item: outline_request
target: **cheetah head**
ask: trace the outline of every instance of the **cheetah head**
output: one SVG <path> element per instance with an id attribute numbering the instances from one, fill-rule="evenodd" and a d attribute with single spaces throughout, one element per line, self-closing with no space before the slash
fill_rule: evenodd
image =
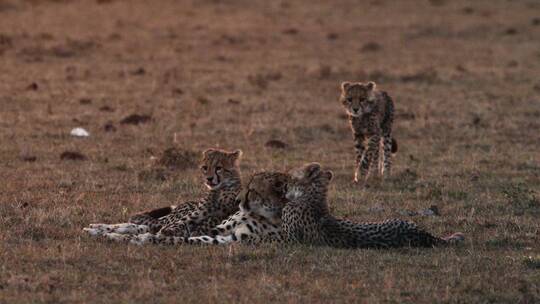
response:
<path id="1" fill-rule="evenodd" d="M 320 196 L 325 196 L 328 190 L 328 187 L 333 177 L 332 171 L 322 169 L 320 163 L 308 163 L 303 166 L 290 171 L 291 178 L 290 179 L 287 188 L 286 198 L 291 201 L 297 200 L 304 197 L 316 198 Z"/>
<path id="2" fill-rule="evenodd" d="M 281 216 L 281 212 L 287 201 L 285 197 L 286 191 L 287 183 L 290 178 L 289 174 L 277 172 L 263 172 L 253 175 L 245 189 L 238 195 L 237 199 L 240 209 L 244 211 L 248 211 L 270 219 L 275 219 L 279 220 Z"/>
<path id="3" fill-rule="evenodd" d="M 239 181 L 240 176 L 239 163 L 242 153 L 239 149 L 232 152 L 212 148 L 204 151 L 200 166 L 205 183 L 208 188 L 212 190 L 229 184 L 233 182 Z"/>
<path id="4" fill-rule="evenodd" d="M 365 114 L 371 113 L 375 105 L 376 99 L 374 93 L 376 86 L 375 82 L 369 82 L 366 84 L 361 83 L 343 82 L 341 86 L 341 92 L 340 101 L 349 115 L 355 117 L 359 117 Z"/>

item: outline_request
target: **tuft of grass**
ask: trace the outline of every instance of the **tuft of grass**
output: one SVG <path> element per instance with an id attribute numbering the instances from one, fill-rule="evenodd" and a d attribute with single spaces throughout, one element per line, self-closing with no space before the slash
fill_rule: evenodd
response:
<path id="1" fill-rule="evenodd" d="M 522 183 L 517 183 L 508 185 L 502 190 L 502 193 L 513 210 L 515 215 L 523 215 L 524 213 L 539 214 L 540 212 L 540 202 L 536 196 L 535 191 L 531 190 L 528 186 Z"/>
<path id="2" fill-rule="evenodd" d="M 523 263 L 527 268 L 534 269 L 540 269 L 540 255 L 535 255 L 537 256 L 527 256 L 523 258 Z"/>
<path id="3" fill-rule="evenodd" d="M 514 249 L 521 249 L 527 246 L 526 245 L 526 244 L 522 242 L 511 239 L 513 238 L 507 237 L 498 237 L 500 238 L 496 238 L 489 240 L 488 239 L 485 243 L 487 246 L 492 248 L 507 249 L 511 248 Z"/>

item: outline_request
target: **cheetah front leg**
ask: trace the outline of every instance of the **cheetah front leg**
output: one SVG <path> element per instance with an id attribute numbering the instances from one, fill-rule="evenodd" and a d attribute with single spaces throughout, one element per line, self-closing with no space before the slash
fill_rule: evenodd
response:
<path id="1" fill-rule="evenodd" d="M 147 233 L 139 234 L 135 235 L 114 233 L 106 233 L 102 235 L 105 239 L 116 242 L 131 243 L 129 244 L 142 245 L 152 244 L 161 245 L 166 245 L 170 246 L 175 245 L 180 245 L 186 243 L 185 238 L 181 237 L 167 236 L 159 234 Z"/>
<path id="2" fill-rule="evenodd" d="M 354 178 L 354 182 L 360 182 L 362 177 L 362 169 L 363 164 L 366 160 L 366 153 L 365 138 L 364 134 L 354 132 L 354 141 L 355 145 L 354 145 L 356 152 L 356 161 Z"/>
<path id="3" fill-rule="evenodd" d="M 83 228 L 83 230 L 92 236 L 99 236 L 103 235 L 107 233 L 130 234 L 140 234 L 144 233 L 149 232 L 149 227 L 145 225 L 139 225 L 131 223 L 120 223 L 118 224 L 90 224 L 88 228 Z"/>
<path id="4" fill-rule="evenodd" d="M 187 242 L 190 244 L 200 244 L 219 245 L 223 245 L 232 243 L 236 241 L 233 235 L 229 235 L 225 236 L 218 235 L 214 237 L 206 236 L 202 236 L 192 237 L 188 238 Z"/>
<path id="5" fill-rule="evenodd" d="M 380 175 L 384 178 L 389 177 L 391 173 L 392 159 L 392 139 L 391 135 L 388 134 L 383 137 L 383 156 L 380 162 Z"/>
<path id="6" fill-rule="evenodd" d="M 360 167 L 359 165 L 360 176 L 355 179 L 358 182 L 363 186 L 366 183 L 369 176 L 370 170 L 372 163 L 378 163 L 380 143 L 380 135 L 373 135 L 369 138 L 367 150 L 364 156 L 361 160 Z"/>

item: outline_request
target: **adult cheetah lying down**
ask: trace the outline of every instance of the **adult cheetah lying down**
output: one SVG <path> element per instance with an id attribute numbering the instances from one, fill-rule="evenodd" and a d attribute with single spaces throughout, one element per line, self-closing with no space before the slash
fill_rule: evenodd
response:
<path id="1" fill-rule="evenodd" d="M 285 197 L 286 185 L 289 178 L 288 174 L 277 172 L 263 172 L 253 175 L 245 190 L 242 191 L 238 197 L 238 201 L 240 210 L 210 232 L 213 237 L 209 236 L 190 237 L 187 241 L 188 243 L 225 244 L 238 241 L 242 243 L 253 244 L 265 242 L 281 242 L 281 212 L 287 201 Z"/>
<path id="2" fill-rule="evenodd" d="M 310 163 L 291 172 L 291 178 L 287 186 L 288 190 L 286 196 L 290 202 L 284 207 L 282 214 L 282 230 L 285 241 L 317 245 L 324 245 L 343 248 L 389 248 L 409 246 L 414 247 L 428 247 L 444 245 L 464 240 L 464 235 L 458 232 L 443 238 L 434 236 L 420 228 L 413 222 L 396 219 L 375 223 L 358 223 L 336 218 L 329 213 L 327 201 L 328 186 L 333 176 L 332 171 L 322 170 L 318 163 Z"/>
<path id="3" fill-rule="evenodd" d="M 137 214 L 131 217 L 128 223 L 114 224 L 92 224 L 83 230 L 94 236 L 103 236 L 113 239 L 131 239 L 134 235 L 145 234 L 180 237 L 185 237 L 208 234 L 213 228 L 239 209 L 236 198 L 241 189 L 239 164 L 241 153 L 240 149 L 232 152 L 216 149 L 209 149 L 204 151 L 201 163 L 201 170 L 205 179 L 205 183 L 209 190 L 206 196 L 200 200 L 187 202 L 178 206 L 171 206 Z"/>

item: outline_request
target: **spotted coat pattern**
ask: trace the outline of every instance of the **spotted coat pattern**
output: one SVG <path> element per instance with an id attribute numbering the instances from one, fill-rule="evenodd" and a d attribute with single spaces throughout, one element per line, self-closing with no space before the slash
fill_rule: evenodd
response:
<path id="1" fill-rule="evenodd" d="M 340 101 L 344 107 L 348 115 L 351 128 L 353 133 L 354 143 L 356 154 L 355 181 L 364 184 L 367 180 L 373 165 L 378 165 L 378 174 L 384 177 L 390 175 L 392 163 L 392 153 L 397 152 L 397 142 L 392 136 L 392 128 L 394 117 L 394 102 L 386 92 L 377 90 L 374 82 L 370 82 L 366 84 L 360 83 L 343 82 L 341 88 L 341 92 Z M 383 149 L 382 157 L 379 156 L 381 148 Z"/>
<path id="2" fill-rule="evenodd" d="M 236 201 L 240 210 L 218 225 L 211 229 L 207 235 L 184 237 L 147 233 L 135 235 L 112 233 L 105 234 L 107 238 L 117 241 L 128 241 L 137 245 L 148 244 L 172 245 L 193 244 L 227 244 L 235 242 L 246 244 L 254 244 L 274 242 L 281 242 L 281 212 L 286 203 L 285 194 L 285 189 L 288 178 L 287 174 L 275 172 L 261 172 L 253 176 L 248 184 L 246 189 L 239 194 Z"/>
<path id="3" fill-rule="evenodd" d="M 201 162 L 201 171 L 205 178 L 205 182 L 209 190 L 205 197 L 197 201 L 187 202 L 178 206 L 171 206 L 140 213 L 131 217 L 129 223 L 113 224 L 92 224 L 84 230 L 93 235 L 103 235 L 111 233 L 113 236 L 105 236 L 113 239 L 118 238 L 123 240 L 130 239 L 137 235 L 158 235 L 182 238 L 207 234 L 216 226 L 229 216 L 238 210 L 236 198 L 241 189 L 239 162 L 241 151 L 228 152 L 216 149 L 208 149 L 203 154 L 203 158 Z"/>
<path id="4" fill-rule="evenodd" d="M 288 185 L 287 198 L 291 201 L 283 208 L 282 219 L 282 225 L 283 237 L 286 242 L 320 245 L 343 248 L 389 248 L 409 246 L 414 247 L 429 247 L 443 245 L 463 240 L 463 234 L 457 233 L 445 238 L 436 237 L 420 228 L 412 222 L 398 219 L 394 219 L 376 223 L 358 223 L 333 217 L 329 212 L 326 198 L 330 181 L 332 177 L 332 172 L 323 170 L 318 163 L 312 163 L 296 170 L 291 175 L 291 179 Z"/>

